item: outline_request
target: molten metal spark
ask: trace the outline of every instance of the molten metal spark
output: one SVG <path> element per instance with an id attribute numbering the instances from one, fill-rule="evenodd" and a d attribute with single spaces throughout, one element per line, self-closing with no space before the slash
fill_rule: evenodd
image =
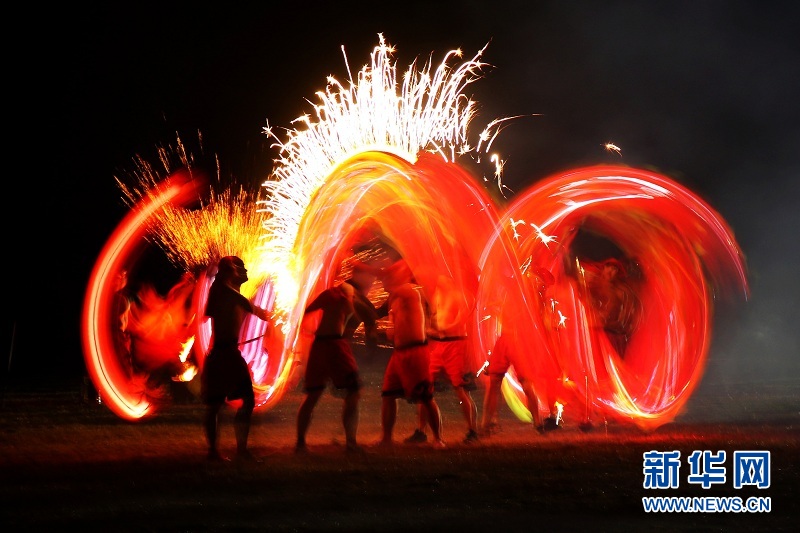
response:
<path id="1" fill-rule="evenodd" d="M 616 153 L 621 157 L 621 148 L 614 144 L 615 143 L 608 142 L 602 145 L 606 149 L 606 151 L 612 152 L 612 151 Z"/>
<path id="2" fill-rule="evenodd" d="M 489 361 L 487 360 L 486 360 L 476 374 L 476 378 L 480 377 L 483 372 L 487 369 L 489 365 Z"/>

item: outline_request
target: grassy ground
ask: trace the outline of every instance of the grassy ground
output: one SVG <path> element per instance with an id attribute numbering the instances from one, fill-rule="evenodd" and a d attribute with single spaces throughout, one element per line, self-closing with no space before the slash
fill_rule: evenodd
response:
<path id="1" fill-rule="evenodd" d="M 484 531 L 490 529 L 509 531 L 696 531 L 794 531 L 800 517 L 800 430 L 795 389 L 761 392 L 759 401 L 769 401 L 769 416 L 725 416 L 732 400 L 698 393 L 685 416 L 649 434 L 625 423 L 596 421 L 592 431 L 580 431 L 576 419 L 567 418 L 564 429 L 541 437 L 502 406 L 500 414 L 501 432 L 474 445 L 461 444 L 464 428 L 452 392 L 440 392 L 447 450 L 400 444 L 388 452 L 371 448 L 365 457 L 344 454 L 339 400 L 326 393 L 316 411 L 309 435 L 310 455 L 293 454 L 295 414 L 302 395 L 291 390 L 276 408 L 255 415 L 250 448 L 265 460 L 258 464 L 207 464 L 200 423 L 201 407 L 190 395 L 152 418 L 134 423 L 121 421 L 104 406 L 83 399 L 79 384 L 58 387 L 6 390 L 0 414 L 0 516 L 4 531 L 68 529 L 114 531 L 429 531 Z M 732 481 L 706 490 L 687 483 L 688 465 L 682 466 L 680 489 L 643 490 L 643 452 L 680 450 L 684 459 L 694 450 L 726 450 L 730 458 L 735 450 L 770 450 L 772 483 L 768 489 L 733 489 Z M 642 510 L 642 496 L 770 496 L 773 510 L 767 514 L 716 513 L 648 514 Z M 359 437 L 367 445 L 379 439 L 380 365 L 364 368 L 367 385 L 363 396 Z M 412 432 L 415 415 L 410 405 L 401 404 L 396 431 L 398 441 Z M 232 411 L 226 411 L 222 421 L 222 452 L 233 453 Z M 741 394 L 736 405 L 753 405 Z"/>

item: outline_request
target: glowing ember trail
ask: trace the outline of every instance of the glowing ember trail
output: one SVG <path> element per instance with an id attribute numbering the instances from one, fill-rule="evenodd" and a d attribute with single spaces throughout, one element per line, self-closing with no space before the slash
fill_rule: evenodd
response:
<path id="1" fill-rule="evenodd" d="M 671 421 L 691 395 L 702 375 L 710 342 L 714 295 L 726 289 L 749 295 L 743 257 L 730 230 L 718 213 L 681 185 L 652 172 L 624 167 L 598 166 L 575 170 L 549 178 L 515 197 L 503 217 L 507 231 L 488 244 L 483 265 L 478 311 L 489 318 L 481 323 L 482 344 L 490 349 L 497 333 L 509 319 L 518 330 L 517 349 L 529 354 L 537 373 L 536 389 L 545 399 L 578 405 L 588 396 L 600 414 L 628 419 L 645 428 L 653 428 Z M 533 267 L 547 269 L 553 277 L 542 304 L 522 265 L 530 271 Z M 527 419 L 518 385 L 505 389 L 507 399 L 516 406 L 519 417 Z"/>
<path id="2" fill-rule="evenodd" d="M 149 376 L 146 372 L 134 373 L 126 354 L 120 347 L 116 336 L 120 331 L 114 322 L 116 318 L 115 301 L 118 277 L 129 268 L 129 262 L 139 256 L 147 231 L 147 219 L 169 202 L 181 203 L 195 199 L 200 182 L 189 178 L 188 174 L 177 174 L 153 189 L 148 199 L 126 217 L 106 244 L 95 264 L 85 298 L 82 326 L 82 337 L 87 368 L 90 378 L 107 406 L 120 417 L 131 421 L 153 415 L 157 409 L 152 397 L 148 395 L 147 382 Z M 151 356 L 148 367 L 152 369 L 163 365 L 163 351 L 152 344 L 156 341 L 173 346 L 175 361 L 180 364 L 181 344 L 189 338 L 180 338 L 174 329 L 169 331 L 162 328 L 159 333 L 144 339 L 146 345 L 149 340 Z"/>

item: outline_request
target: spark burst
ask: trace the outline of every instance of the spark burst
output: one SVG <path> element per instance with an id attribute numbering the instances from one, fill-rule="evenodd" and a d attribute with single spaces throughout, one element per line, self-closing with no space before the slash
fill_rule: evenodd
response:
<path id="1" fill-rule="evenodd" d="M 261 241 L 260 230 L 261 216 L 252 208 L 257 199 L 255 194 L 241 189 L 235 195 L 232 190 L 228 189 L 218 194 L 212 192 L 208 204 L 199 209 L 189 209 L 176 207 L 171 205 L 167 206 L 154 217 L 154 232 L 167 251 L 168 256 L 176 263 L 183 264 L 190 270 L 204 267 L 222 257 L 229 255 L 238 255 L 248 265 L 256 261 L 258 256 L 257 249 Z M 264 281 L 252 276 L 247 286 L 254 288 Z M 243 292 L 251 296 L 250 292 L 243 287 Z"/>
<path id="2" fill-rule="evenodd" d="M 223 256 L 236 255 L 242 258 L 246 264 L 255 264 L 259 257 L 258 248 L 261 242 L 261 228 L 262 216 L 252 208 L 257 201 L 257 194 L 240 186 L 238 191 L 228 188 L 218 192 L 212 189 L 206 201 L 198 197 L 197 206 L 191 208 L 168 202 L 147 220 L 148 238 L 159 246 L 172 264 L 187 271 L 199 271 L 216 262 Z M 160 183 L 173 172 L 173 168 L 185 168 L 193 179 L 200 180 L 203 174 L 195 171 L 192 157 L 179 137 L 174 147 L 158 147 L 159 169 L 138 155 L 134 160 L 134 168 L 126 179 L 115 177 L 127 205 L 134 209 L 144 199 L 153 200 Z M 242 293 L 250 298 L 257 288 L 265 280 L 255 272 L 250 275 L 250 280 L 242 286 Z M 219 181 L 219 166 L 217 162 L 217 181 Z"/>
<path id="3" fill-rule="evenodd" d="M 294 120 L 304 128 L 285 129 L 286 139 L 282 140 L 268 125 L 263 131 L 274 140 L 279 153 L 272 175 L 263 184 L 266 199 L 259 201 L 260 211 L 267 214 L 263 223 L 264 241 L 259 269 L 270 273 L 276 289 L 278 308 L 289 309 L 296 295 L 299 275 L 305 268 L 304 257 L 296 253 L 295 244 L 301 220 L 315 193 L 326 181 L 332 170 L 349 157 L 370 150 L 389 152 L 413 164 L 422 150 L 438 154 L 446 161 L 453 161 L 459 156 L 489 148 L 503 120 L 493 120 L 481 134 L 475 149 L 468 144 L 467 128 L 475 114 L 475 102 L 464 95 L 465 87 L 480 78 L 479 72 L 486 64 L 480 60 L 485 47 L 471 59 L 457 66 L 450 65 L 452 58 L 461 58 L 461 50 L 449 51 L 435 71 L 430 60 L 420 67 L 415 59 L 403 76 L 401 85 L 397 79 L 396 61 L 391 60 L 395 50 L 379 33 L 379 45 L 373 49 L 370 64 L 363 67 L 355 79 L 349 73 L 349 84 L 343 84 L 329 76 L 326 90 L 317 92 L 318 103 L 314 105 L 313 117 L 306 115 Z"/>

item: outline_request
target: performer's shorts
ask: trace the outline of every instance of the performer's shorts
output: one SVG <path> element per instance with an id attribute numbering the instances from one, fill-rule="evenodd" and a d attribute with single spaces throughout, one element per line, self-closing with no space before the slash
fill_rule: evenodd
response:
<path id="1" fill-rule="evenodd" d="M 410 403 L 416 403 L 433 399 L 433 381 L 430 369 L 430 347 L 426 344 L 419 344 L 408 347 L 395 348 L 388 362 L 382 387 L 382 397 L 403 397 Z"/>
<path id="2" fill-rule="evenodd" d="M 534 376 L 531 361 L 526 358 L 523 354 L 515 353 L 513 348 L 509 342 L 508 337 L 502 335 L 497 338 L 494 348 L 488 357 L 488 365 L 485 373 L 491 376 L 504 376 L 512 365 L 518 379 L 522 381 L 530 379 Z"/>
<path id="3" fill-rule="evenodd" d="M 309 392 L 320 391 L 324 389 L 329 380 L 333 385 L 338 391 L 346 391 L 359 390 L 362 386 L 357 364 L 349 341 L 342 337 L 316 337 L 311 347 L 306 367 L 304 381 L 304 391 Z"/>
<path id="4" fill-rule="evenodd" d="M 469 342 L 466 336 L 456 338 L 438 339 L 432 338 L 428 340 L 431 347 L 430 354 L 430 369 L 434 379 L 441 374 L 446 375 L 451 385 L 456 388 L 461 387 L 469 391 L 477 390 L 476 377 L 476 372 L 470 369 L 468 359 Z"/>
<path id="5" fill-rule="evenodd" d="M 214 347 L 209 353 L 205 360 L 201 376 L 201 399 L 206 404 L 219 404 L 229 400 L 241 399 L 247 402 L 254 403 L 254 393 L 251 373 L 237 346 L 229 347 Z"/>

